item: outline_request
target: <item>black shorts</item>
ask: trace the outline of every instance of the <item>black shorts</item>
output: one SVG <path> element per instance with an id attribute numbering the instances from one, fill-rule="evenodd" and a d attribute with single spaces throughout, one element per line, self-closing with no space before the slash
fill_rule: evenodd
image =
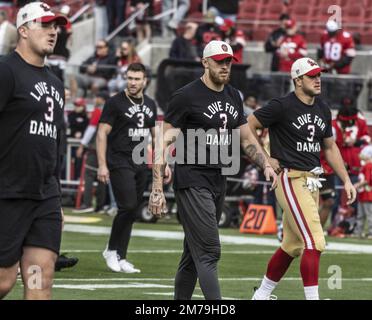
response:
<path id="1" fill-rule="evenodd" d="M 335 175 L 334 174 L 322 176 L 327 180 L 323 181 L 322 182 L 322 187 L 320 190 L 320 196 L 323 201 L 336 197 L 335 186 Z"/>
<path id="2" fill-rule="evenodd" d="M 61 239 L 62 228 L 61 207 L 61 202 L 59 196 L 44 200 L 16 199 L 0 199 L 0 267 L 9 267 L 20 261 L 23 253 L 23 247 L 30 246 L 48 249 L 59 254 Z"/>

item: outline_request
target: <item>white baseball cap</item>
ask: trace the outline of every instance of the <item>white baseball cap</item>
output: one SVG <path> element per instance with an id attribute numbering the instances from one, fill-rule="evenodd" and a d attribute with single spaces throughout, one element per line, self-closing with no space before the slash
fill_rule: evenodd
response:
<path id="1" fill-rule="evenodd" d="M 291 79 L 295 79 L 303 75 L 315 76 L 323 71 L 324 71 L 313 59 L 306 57 L 297 60 L 292 64 L 291 71 Z"/>
<path id="2" fill-rule="evenodd" d="M 33 2 L 28 4 L 27 4 L 20 9 L 17 14 L 16 24 L 17 30 L 21 26 L 28 22 L 34 21 L 43 22 L 50 22 L 55 21 L 59 25 L 66 25 L 68 22 L 67 18 L 62 15 L 57 15 L 51 11 L 51 9 L 49 5 L 45 3 L 41 2 Z"/>
<path id="3" fill-rule="evenodd" d="M 334 32 L 338 30 L 339 28 L 338 23 L 334 20 L 329 20 L 326 24 L 326 29 L 330 32 Z"/>
<path id="4" fill-rule="evenodd" d="M 233 51 L 230 45 L 224 41 L 212 40 L 205 47 L 203 53 L 203 58 L 211 58 L 216 61 L 220 61 L 230 57 L 236 60 L 236 59 L 233 54 Z"/>

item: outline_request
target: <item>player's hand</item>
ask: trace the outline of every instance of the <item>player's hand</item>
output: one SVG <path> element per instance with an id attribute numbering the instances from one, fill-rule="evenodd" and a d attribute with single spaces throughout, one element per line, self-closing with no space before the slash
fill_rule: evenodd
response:
<path id="1" fill-rule="evenodd" d="M 167 164 L 165 168 L 164 175 L 163 183 L 165 184 L 169 184 L 171 182 L 172 178 L 172 171 L 168 164 Z"/>
<path id="2" fill-rule="evenodd" d="M 107 167 L 108 166 L 100 166 L 98 169 L 97 177 L 99 181 L 105 184 L 108 184 L 109 180 L 109 171 Z"/>
<path id="3" fill-rule="evenodd" d="M 347 205 L 349 205 L 353 203 L 356 200 L 357 192 L 354 186 L 351 182 L 352 181 L 347 181 L 346 183 L 345 181 L 344 187 L 347 197 Z"/>
<path id="4" fill-rule="evenodd" d="M 167 212 L 166 200 L 162 189 L 153 189 L 150 195 L 148 209 L 150 213 L 159 218 L 164 217 Z"/>
<path id="5" fill-rule="evenodd" d="M 269 156 L 268 161 L 269 163 L 274 170 L 277 175 L 282 171 L 282 169 L 278 160 L 274 158 L 270 157 Z"/>
<path id="6" fill-rule="evenodd" d="M 274 170 L 270 165 L 266 165 L 264 171 L 264 173 L 266 181 L 270 182 L 272 178 L 272 183 L 270 189 L 270 190 L 274 190 L 277 186 L 277 175 Z"/>

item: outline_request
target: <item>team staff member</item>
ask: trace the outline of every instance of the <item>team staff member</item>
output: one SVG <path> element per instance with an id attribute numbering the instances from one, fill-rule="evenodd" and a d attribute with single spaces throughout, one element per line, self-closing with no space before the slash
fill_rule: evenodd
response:
<path id="1" fill-rule="evenodd" d="M 156 118 L 156 103 L 144 93 L 147 80 L 145 67 L 139 63 L 133 63 L 128 66 L 127 73 L 127 88 L 109 99 L 106 103 L 101 116 L 96 139 L 98 162 L 98 179 L 102 182 L 107 183 L 111 181 L 113 191 L 118 207 L 118 212 L 113 221 L 108 247 L 103 253 L 107 265 L 113 272 L 140 273 L 139 269 L 135 268 L 126 258 L 132 228 L 138 208 L 141 203 L 147 182 L 147 168 L 145 163 L 137 164 L 132 159 L 132 154 L 137 145 L 147 139 L 154 134 L 154 130 Z"/>
<path id="2" fill-rule="evenodd" d="M 271 293 L 288 268 L 294 257 L 302 255 L 300 268 L 306 299 L 319 300 L 318 285 L 318 277 L 320 256 L 325 247 L 325 239 L 318 212 L 319 188 L 321 184 L 318 178 L 322 171 L 320 165 L 320 153 L 322 145 L 325 158 L 334 171 L 343 181 L 349 204 L 355 201 L 356 191 L 344 166 L 343 161 L 332 134 L 331 112 L 327 104 L 317 96 L 321 94 L 320 66 L 310 58 L 301 58 L 294 63 L 291 70 L 291 74 L 295 87 L 295 91 L 283 97 L 271 100 L 266 106 L 254 112 L 248 119 L 250 129 L 255 130 L 265 127 L 269 127 L 271 157 L 270 162 L 280 177 L 276 195 L 278 201 L 284 212 L 283 217 L 283 231 L 284 235 L 281 247 L 275 252 L 268 265 L 267 272 L 259 289 L 255 293 L 252 299 L 261 300 L 269 299 Z"/>
<path id="3" fill-rule="evenodd" d="M 24 299 L 50 299 L 56 259 L 60 248 L 63 215 L 61 209 L 59 179 L 59 146 L 60 134 L 63 128 L 64 88 L 61 82 L 44 64 L 45 57 L 53 52 L 57 37 L 57 26 L 67 24 L 66 18 L 55 15 L 45 3 L 35 2 L 22 7 L 17 14 L 18 43 L 15 51 L 0 60 L 0 232 L 0 298 L 4 297 L 12 288 L 16 281 L 18 268 L 20 265 L 24 288 Z M 32 277 L 40 277 L 39 281 L 28 281 Z M 30 283 L 36 284 L 31 288 Z"/>
<path id="4" fill-rule="evenodd" d="M 221 299 L 220 290 L 217 273 L 217 264 L 220 257 L 220 245 L 218 227 L 218 222 L 220 218 L 226 190 L 226 178 L 222 174 L 223 161 L 217 158 L 222 144 L 231 147 L 231 139 L 224 139 L 231 136 L 233 128 L 239 128 L 241 140 L 245 151 L 264 171 L 267 180 L 273 179 L 273 188 L 276 184 L 276 175 L 265 157 L 260 145 L 250 131 L 244 114 L 242 101 L 237 90 L 228 84 L 233 56 L 232 48 L 224 41 L 210 41 L 204 49 L 202 62 L 205 70 L 203 76 L 175 92 L 171 99 L 165 118 L 164 127 L 164 146 L 157 150 L 160 161 L 156 161 L 153 167 L 153 189 L 150 196 L 149 209 L 153 214 L 160 216 L 165 205 L 162 177 L 165 165 L 161 161 L 165 149 L 176 135 L 169 134 L 177 128 L 181 129 L 184 139 L 184 154 L 186 159 L 191 154 L 195 155 L 196 161 L 194 165 L 186 160 L 185 164 L 181 164 L 176 161 L 174 186 L 179 215 L 185 234 L 184 249 L 175 280 L 175 299 L 191 299 L 198 277 L 201 288 L 206 299 Z M 188 135 L 191 129 L 206 133 L 205 139 L 200 138 L 190 144 Z M 199 155 L 194 152 L 201 149 L 205 151 L 206 159 L 212 160 L 201 163 Z"/>

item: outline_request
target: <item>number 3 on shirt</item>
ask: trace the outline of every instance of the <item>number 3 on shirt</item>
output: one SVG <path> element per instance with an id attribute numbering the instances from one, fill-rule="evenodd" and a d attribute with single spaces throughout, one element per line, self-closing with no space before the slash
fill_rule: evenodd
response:
<path id="1" fill-rule="evenodd" d="M 144 125 L 144 114 L 142 113 L 138 113 L 137 116 L 139 120 L 138 127 L 138 128 L 142 128 Z"/>
<path id="2" fill-rule="evenodd" d="M 46 101 L 48 106 L 48 111 L 49 112 L 45 113 L 44 112 L 45 120 L 49 122 L 53 122 L 54 114 L 54 102 L 52 98 L 50 97 L 46 97 Z"/>
<path id="3" fill-rule="evenodd" d="M 220 119 L 222 119 L 222 127 L 220 127 L 220 132 L 223 131 L 227 130 L 226 129 L 227 123 L 227 115 L 225 113 L 221 113 L 220 115 Z"/>
<path id="4" fill-rule="evenodd" d="M 315 133 L 315 125 L 308 125 L 308 130 L 310 134 L 309 138 L 308 136 L 307 139 L 309 142 L 313 142 L 314 137 Z"/>

